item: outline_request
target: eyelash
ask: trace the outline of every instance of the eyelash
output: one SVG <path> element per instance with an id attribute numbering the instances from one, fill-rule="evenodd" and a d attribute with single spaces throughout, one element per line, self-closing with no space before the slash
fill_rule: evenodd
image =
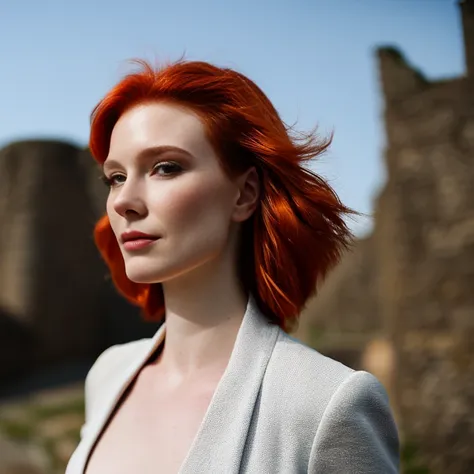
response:
<path id="1" fill-rule="evenodd" d="M 182 170 L 181 166 L 176 163 L 170 162 L 161 162 L 153 167 L 152 171 L 152 175 L 154 175 L 156 170 L 162 167 L 168 167 L 175 168 L 175 171 L 159 176 L 170 176 Z M 119 173 L 115 173 L 108 177 L 104 174 L 101 176 L 101 180 L 105 183 L 104 184 L 110 188 L 122 183 L 115 183 L 113 180 L 119 176 L 125 176 Z"/>

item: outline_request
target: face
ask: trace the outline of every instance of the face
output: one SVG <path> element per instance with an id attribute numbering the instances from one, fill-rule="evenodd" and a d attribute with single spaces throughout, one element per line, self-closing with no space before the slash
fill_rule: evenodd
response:
<path id="1" fill-rule="evenodd" d="M 123 255 L 128 279 L 138 283 L 157 283 L 177 277 L 219 257 L 228 244 L 231 231 L 239 220 L 245 220 L 236 205 L 240 195 L 239 184 L 226 177 L 218 162 L 218 158 L 206 136 L 203 123 L 192 111 L 179 106 L 162 103 L 152 103 L 134 107 L 121 116 L 112 132 L 108 157 L 104 163 L 104 173 L 110 186 L 107 208 L 109 220 Z M 147 234 L 151 237 L 124 241 L 124 232 L 137 231 Z"/>

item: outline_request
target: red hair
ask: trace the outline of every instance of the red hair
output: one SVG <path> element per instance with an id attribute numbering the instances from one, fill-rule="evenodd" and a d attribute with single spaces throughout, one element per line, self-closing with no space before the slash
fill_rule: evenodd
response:
<path id="1" fill-rule="evenodd" d="M 251 217 L 243 223 L 240 250 L 240 276 L 245 290 L 252 293 L 262 311 L 269 319 L 288 332 L 292 330 L 309 297 L 316 293 L 318 285 L 331 267 L 338 262 L 344 249 L 352 242 L 352 236 L 343 219 L 344 215 L 356 213 L 343 205 L 328 183 L 314 173 L 302 167 L 303 163 L 323 153 L 329 147 L 332 137 L 321 141 L 313 134 L 298 136 L 284 124 L 268 98 L 250 79 L 231 69 L 217 67 L 207 63 L 181 60 L 154 70 L 147 62 L 138 61 L 142 69 L 123 78 L 94 109 L 91 116 L 90 150 L 94 158 L 102 164 L 108 155 L 111 132 L 118 119 L 128 109 L 143 102 L 165 101 L 188 107 L 200 116 L 223 169 L 231 178 L 253 166 L 258 170 L 261 188 L 259 205 Z M 164 302 L 161 284 L 136 284 L 126 276 L 123 258 L 107 216 L 103 216 L 97 224 L 94 233 L 96 243 L 111 272 L 112 279 L 120 293 L 133 303 L 141 307 L 147 320 L 161 320 L 164 316 Z"/>

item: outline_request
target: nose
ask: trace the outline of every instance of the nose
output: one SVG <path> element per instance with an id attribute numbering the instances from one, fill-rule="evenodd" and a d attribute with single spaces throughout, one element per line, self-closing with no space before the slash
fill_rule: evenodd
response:
<path id="1" fill-rule="evenodd" d="M 128 178 L 127 181 L 114 193 L 112 205 L 115 212 L 125 218 L 129 218 L 131 216 L 138 216 L 142 217 L 146 214 L 147 210 L 142 194 L 139 183 L 133 182 Z"/>

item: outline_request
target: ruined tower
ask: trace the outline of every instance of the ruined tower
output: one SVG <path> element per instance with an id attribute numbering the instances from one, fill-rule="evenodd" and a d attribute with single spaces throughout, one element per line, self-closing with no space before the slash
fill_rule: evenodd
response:
<path id="1" fill-rule="evenodd" d="M 68 361 L 92 359 L 109 345 L 153 334 L 157 326 L 143 323 L 136 308 L 132 307 L 115 291 L 105 266 L 93 241 L 93 225 L 105 211 L 106 188 L 98 181 L 99 173 L 91 157 L 86 150 L 65 142 L 43 140 L 15 142 L 0 150 L 0 295 L 0 326 L 5 329 L 0 335 L 2 366 L 0 377 L 20 368 L 27 370 Z M 12 345 L 13 337 L 15 341 L 13 349 L 2 350 Z"/>
<path id="2" fill-rule="evenodd" d="M 386 337 L 394 354 L 388 386 L 401 430 L 404 446 L 416 446 L 419 463 L 429 468 L 430 473 L 466 474 L 474 471 L 474 384 L 474 223 L 474 99 L 473 95 L 474 53 L 474 0 L 466 0 L 460 4 L 466 55 L 466 73 L 461 77 L 430 82 L 406 61 L 401 53 L 392 48 L 378 49 L 380 81 L 384 99 L 384 117 L 386 133 L 385 163 L 387 170 L 387 181 L 376 202 L 374 231 L 332 275 L 308 311 L 323 348 L 325 335 L 339 334 L 334 346 L 344 347 L 345 341 L 359 337 L 352 365 L 363 366 L 363 355 L 370 342 L 363 339 L 369 327 L 373 337 Z M 370 324 L 354 324 L 365 310 Z M 359 262 L 356 268 L 348 269 L 350 261 Z M 342 307 L 345 314 L 337 314 Z"/>
<path id="3" fill-rule="evenodd" d="M 474 77 L 474 5 L 472 0 L 461 0 L 460 4 L 462 16 L 462 23 L 464 35 L 464 42 L 465 58 L 467 78 L 472 81 Z"/>

